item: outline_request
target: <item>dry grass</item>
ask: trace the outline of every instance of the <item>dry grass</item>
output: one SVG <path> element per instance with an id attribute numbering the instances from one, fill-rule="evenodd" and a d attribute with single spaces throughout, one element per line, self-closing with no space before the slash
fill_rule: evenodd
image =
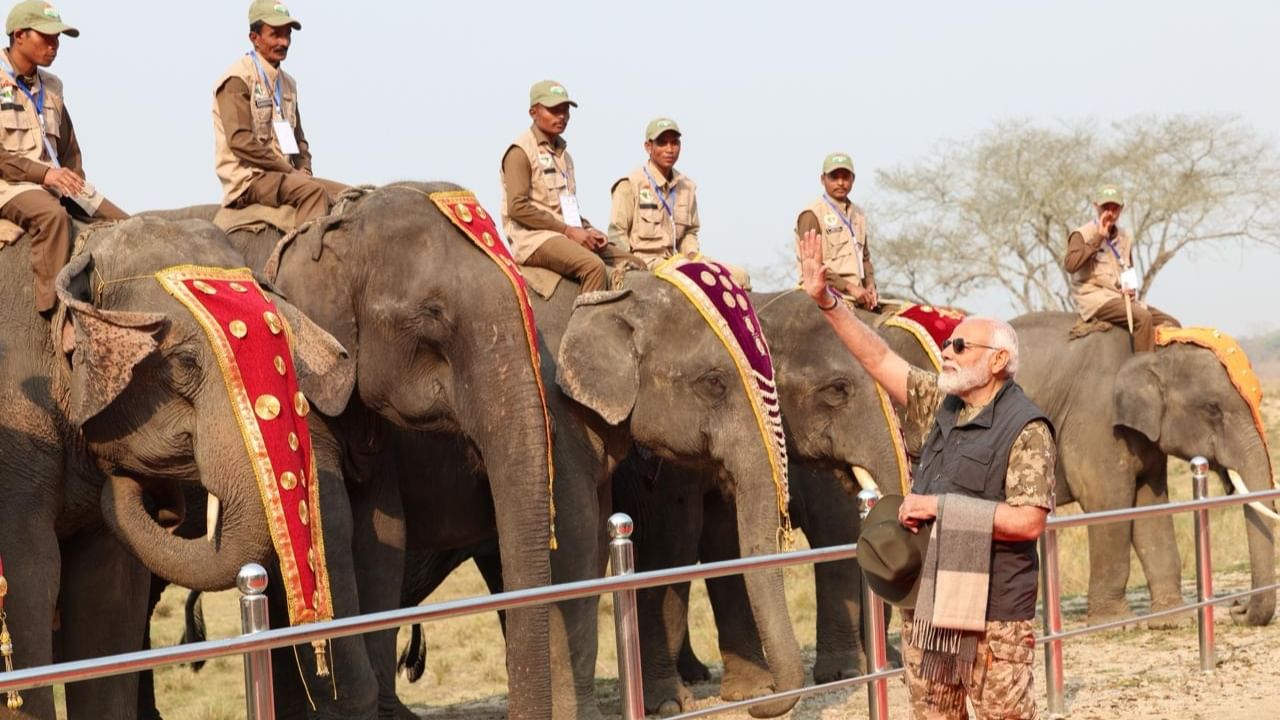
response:
<path id="1" fill-rule="evenodd" d="M 451 715 L 445 706 L 500 697 L 505 691 L 503 642 L 496 616 L 491 614 L 442 621 L 428 628 L 428 673 L 416 684 L 399 681 L 399 696 L 413 708 L 434 718 Z M 243 670 L 239 659 L 215 659 L 197 675 L 185 667 L 163 669 L 157 673 L 157 694 L 162 713 L 167 720 L 229 720 L 243 717 Z M 1225 570 L 1247 568 L 1248 560 L 1242 514 L 1237 508 L 1212 512 L 1215 568 Z M 815 604 L 812 568 L 787 570 L 787 594 L 798 638 L 811 656 L 814 641 Z M 1064 594 L 1077 595 L 1086 591 L 1088 578 L 1086 530 L 1075 529 L 1062 532 L 1060 560 Z M 602 697 L 615 697 L 617 672 L 611 601 L 607 596 L 600 603 L 600 649 L 597 669 L 598 689 Z M 703 586 L 695 583 L 691 601 L 691 635 L 696 652 L 707 663 L 719 663 L 714 624 Z M 210 637 L 225 637 L 239 632 L 235 591 L 206 596 L 204 604 Z M 173 643 L 181 635 L 183 591 L 171 588 L 164 596 L 152 636 L 157 647 Z M 430 600 L 435 601 L 479 595 L 486 589 L 475 568 L 468 564 L 450 577 Z M 1194 576 L 1190 515 L 1175 516 L 1175 526 L 1185 579 Z M 1190 474 L 1184 461 L 1171 460 L 1169 480 L 1173 497 L 1182 499 L 1190 497 Z M 1275 397 L 1280 387 L 1270 387 L 1265 410 L 1273 452 L 1280 446 L 1280 404 Z M 1133 558 L 1130 588 L 1141 588 L 1144 583 L 1139 562 Z M 467 717 L 487 716 L 469 711 Z M 1223 488 L 1213 487 L 1214 494 L 1220 494 Z M 1106 637 L 1093 642 L 1109 642 Z"/>

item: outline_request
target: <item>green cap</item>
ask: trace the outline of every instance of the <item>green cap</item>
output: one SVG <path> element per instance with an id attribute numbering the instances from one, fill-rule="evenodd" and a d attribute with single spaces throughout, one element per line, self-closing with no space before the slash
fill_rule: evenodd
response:
<path id="1" fill-rule="evenodd" d="M 837 169 L 846 169 L 851 173 L 855 173 L 853 162 L 851 156 L 846 153 L 837 152 L 830 154 L 824 159 L 822 172 L 825 175 Z"/>
<path id="2" fill-rule="evenodd" d="M 904 498 L 899 495 L 885 495 L 874 505 L 863 522 L 858 542 L 857 560 L 870 587 L 883 599 L 900 608 L 911 608 L 915 607 L 925 555 L 927 551 L 930 526 L 925 523 L 916 534 L 905 528 L 898 520 L 898 511 Z"/>
<path id="3" fill-rule="evenodd" d="M 566 89 L 558 82 L 551 80 L 544 80 L 534 84 L 530 90 L 530 107 L 537 105 L 542 105 L 549 108 L 558 106 L 567 103 L 574 107 L 578 107 L 577 103 L 570 99 Z"/>
<path id="4" fill-rule="evenodd" d="M 254 0 L 249 9 L 248 16 L 251 25 L 260 21 L 269 26 L 278 27 L 290 26 L 296 30 L 301 30 L 302 26 L 300 22 L 292 17 L 288 8 L 282 3 L 275 0 Z"/>
<path id="5" fill-rule="evenodd" d="M 1094 198 L 1094 203 L 1100 206 L 1108 204 L 1116 204 L 1122 207 L 1125 205 L 1122 193 L 1118 187 L 1111 184 L 1107 184 L 1099 187 L 1095 193 Z"/>
<path id="6" fill-rule="evenodd" d="M 645 135 L 646 141 L 651 141 L 656 140 L 663 132 L 672 131 L 678 135 L 682 134 L 678 125 L 673 119 L 663 117 L 652 120 L 646 127 Z"/>
<path id="7" fill-rule="evenodd" d="M 51 4 L 42 0 L 27 0 L 14 6 L 7 17 L 6 26 L 6 34 L 10 35 L 19 30 L 32 29 L 47 35 L 65 34 L 71 37 L 79 37 L 79 30 L 64 23 L 58 10 Z"/>

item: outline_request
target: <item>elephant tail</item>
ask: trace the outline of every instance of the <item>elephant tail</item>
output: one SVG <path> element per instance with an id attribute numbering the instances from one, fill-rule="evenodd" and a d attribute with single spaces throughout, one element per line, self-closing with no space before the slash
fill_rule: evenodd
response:
<path id="1" fill-rule="evenodd" d="M 202 592 L 193 590 L 189 594 L 185 603 L 185 622 L 184 631 L 180 643 L 185 644 L 205 641 L 207 637 L 205 621 L 202 604 Z M 192 672 L 199 672 L 205 665 L 204 659 L 191 662 Z"/>
<path id="2" fill-rule="evenodd" d="M 397 665 L 397 670 L 403 670 L 408 681 L 412 683 L 420 679 L 425 671 L 426 651 L 421 624 L 413 624 L 411 628 L 410 640 L 401 653 Z"/>

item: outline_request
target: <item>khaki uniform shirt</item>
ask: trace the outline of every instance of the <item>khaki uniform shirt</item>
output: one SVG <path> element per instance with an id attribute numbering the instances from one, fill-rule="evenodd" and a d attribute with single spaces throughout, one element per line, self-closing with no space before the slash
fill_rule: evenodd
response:
<path id="1" fill-rule="evenodd" d="M 612 188 L 612 208 L 608 234 L 614 244 L 627 249 L 651 268 L 661 261 L 674 255 L 700 251 L 698 236 L 700 223 L 696 199 L 696 184 L 686 176 L 674 170 L 670 181 L 650 162 L 633 171 L 630 175 L 617 181 Z"/>
<path id="2" fill-rule="evenodd" d="M 846 292 L 849 287 L 868 287 L 874 284 L 874 269 L 872 265 L 867 240 L 865 215 L 857 205 L 846 200 L 842 203 L 831 202 L 839 209 L 839 213 L 827 202 L 831 199 L 824 194 L 803 211 L 797 219 L 796 232 L 797 241 L 810 229 L 818 231 L 822 238 L 823 262 L 828 266 L 827 281 L 840 292 Z M 841 215 L 849 220 L 853 233 L 845 223 Z"/>
<path id="3" fill-rule="evenodd" d="M 45 145 L 35 104 L 15 85 L 0 86 L 0 208 L 18 195 L 33 189 L 41 189 L 45 173 L 55 165 Z M 33 78 L 27 78 L 32 96 L 38 98 L 44 90 L 43 111 L 44 131 L 58 156 L 61 165 L 83 176 L 80 151 L 64 104 L 62 83 L 56 76 L 39 68 Z M 4 50 L 4 63 L 10 70 L 14 66 Z"/>
<path id="4" fill-rule="evenodd" d="M 1006 477 L 1006 503 L 1012 506 L 1036 506 L 1052 511 L 1054 506 L 1056 447 L 1048 425 L 1043 420 L 1035 420 L 1026 425 L 1015 440 L 1011 449 Z M 909 454 L 918 456 L 933 424 L 934 416 L 946 396 L 938 387 L 938 374 L 913 367 L 908 371 L 906 415 L 903 430 Z M 963 425 L 973 420 L 984 408 L 966 406 L 957 417 L 957 425 Z"/>
<path id="5" fill-rule="evenodd" d="M 565 233 L 566 225 L 560 199 L 561 193 L 577 197 L 573 159 L 567 151 L 567 143 L 560 137 L 554 142 L 535 126 L 518 137 L 508 148 L 504 155 L 500 177 L 503 189 L 502 212 L 503 231 L 512 247 L 515 260 L 522 264 L 548 239 Z M 582 227 L 591 228 L 590 224 L 582 217 Z"/>
<path id="6" fill-rule="evenodd" d="M 257 66 L 250 55 L 245 55 L 231 65 L 215 83 L 213 109 L 216 171 L 223 189 L 222 205 L 230 208 L 257 177 L 268 171 L 288 173 L 296 169 L 309 169 L 311 156 L 300 122 L 296 81 L 288 73 L 259 57 Z M 297 155 L 285 156 L 271 124 L 277 119 L 285 119 L 292 128 L 299 151 Z M 279 77 L 281 90 L 281 108 L 275 108 L 275 85 Z M 267 75 L 266 81 L 258 70 L 258 64 Z"/>
<path id="7" fill-rule="evenodd" d="M 1122 272 L 1131 267 L 1132 238 L 1126 230 L 1120 229 L 1112 246 L 1101 233 L 1095 220 L 1070 233 L 1068 241 L 1068 252 L 1064 265 L 1070 276 L 1072 298 L 1083 320 L 1090 320 L 1106 302 L 1122 297 L 1120 277 Z"/>

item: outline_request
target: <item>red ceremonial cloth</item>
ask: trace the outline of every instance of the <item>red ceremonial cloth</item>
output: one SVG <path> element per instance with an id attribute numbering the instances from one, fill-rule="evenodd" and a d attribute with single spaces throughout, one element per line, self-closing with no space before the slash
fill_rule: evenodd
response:
<path id="1" fill-rule="evenodd" d="M 260 493 L 285 584 L 291 625 L 333 618 L 333 610 L 324 552 L 317 472 L 307 422 L 310 405 L 299 389 L 292 353 L 292 330 L 246 268 L 230 269 L 178 265 L 155 274 L 161 285 L 190 311 L 205 332 L 221 370 L 237 422 L 258 481 Z"/>
<path id="2" fill-rule="evenodd" d="M 926 305 L 911 304 L 905 306 L 884 321 L 883 326 L 898 327 L 911 333 L 920 343 L 932 361 L 936 370 L 941 370 L 941 346 L 950 337 L 954 330 L 965 318 L 964 314 L 956 310 Z"/>

